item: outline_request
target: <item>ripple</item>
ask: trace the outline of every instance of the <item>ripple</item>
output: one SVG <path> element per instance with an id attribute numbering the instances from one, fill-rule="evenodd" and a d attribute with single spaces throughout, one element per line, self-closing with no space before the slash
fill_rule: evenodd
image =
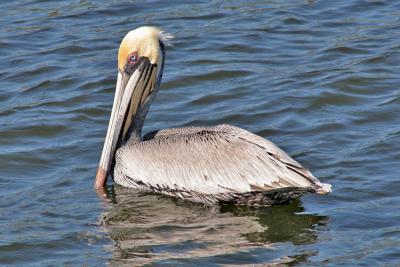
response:
<path id="1" fill-rule="evenodd" d="M 253 72 L 247 71 L 236 71 L 218 70 L 220 71 L 215 71 L 197 75 L 194 75 L 182 77 L 176 80 L 164 83 L 163 87 L 164 89 L 184 87 L 198 83 L 202 81 L 214 82 L 229 79 L 229 78 L 238 79 L 238 78 L 250 75 Z"/>
<path id="2" fill-rule="evenodd" d="M 329 48 L 324 51 L 326 53 L 332 53 L 349 54 L 367 54 L 370 52 L 367 50 L 359 49 L 350 47 L 338 46 L 339 47 Z"/>
<path id="3" fill-rule="evenodd" d="M 194 16 L 179 16 L 180 21 L 181 20 L 185 20 L 189 21 L 194 20 L 207 20 L 205 21 L 211 20 L 223 18 L 226 15 L 222 13 L 215 13 L 213 14 L 200 15 Z M 169 20 L 176 19 L 176 17 L 172 18 L 166 19 Z"/>

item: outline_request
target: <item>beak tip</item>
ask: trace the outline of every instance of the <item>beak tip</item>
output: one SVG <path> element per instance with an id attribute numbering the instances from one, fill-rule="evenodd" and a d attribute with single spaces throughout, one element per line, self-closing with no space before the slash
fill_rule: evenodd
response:
<path id="1" fill-rule="evenodd" d="M 107 172 L 101 167 L 99 167 L 97 171 L 96 177 L 94 185 L 94 188 L 97 189 L 104 187 L 105 187 L 107 180 Z"/>

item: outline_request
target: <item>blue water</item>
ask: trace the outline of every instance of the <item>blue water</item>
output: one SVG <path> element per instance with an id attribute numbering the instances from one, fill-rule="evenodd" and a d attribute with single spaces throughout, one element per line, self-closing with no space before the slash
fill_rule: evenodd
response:
<path id="1" fill-rule="evenodd" d="M 333 265 L 394 266 L 400 264 L 400 115 L 400 1 L 346 1 L 194 1 L 183 4 L 179 1 L 26 1 L 0 2 L 0 265 L 37 266 L 79 266 L 186 265 L 273 264 L 309 266 Z M 116 78 L 116 55 L 120 40 L 128 31 L 142 25 L 157 25 L 175 36 L 172 47 L 168 47 L 162 87 L 145 123 L 145 131 L 180 126 L 228 123 L 247 129 L 271 140 L 308 168 L 322 181 L 333 185 L 334 193 L 323 197 L 311 195 L 289 204 L 255 209 L 231 206 L 206 207 L 155 195 L 132 191 L 110 184 L 106 197 L 98 196 L 92 186 L 110 114 Z"/>

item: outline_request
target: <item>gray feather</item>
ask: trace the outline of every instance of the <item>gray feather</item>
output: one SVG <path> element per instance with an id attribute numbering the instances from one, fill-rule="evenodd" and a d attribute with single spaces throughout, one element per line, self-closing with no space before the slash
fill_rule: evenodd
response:
<path id="1" fill-rule="evenodd" d="M 271 202 L 271 195 L 267 192 L 275 192 L 281 188 L 287 197 L 278 196 L 281 201 L 300 196 L 307 192 L 327 193 L 331 186 L 321 183 L 306 169 L 271 142 L 265 139 L 240 128 L 228 125 L 220 125 L 213 127 L 192 127 L 167 129 L 147 134 L 141 142 L 129 143 L 118 150 L 116 154 L 116 163 L 114 171 L 114 178 L 115 182 L 127 187 L 139 188 L 163 193 L 197 202 L 207 203 L 244 201 L 244 196 L 263 195 L 263 197 L 246 198 L 255 202 Z"/>

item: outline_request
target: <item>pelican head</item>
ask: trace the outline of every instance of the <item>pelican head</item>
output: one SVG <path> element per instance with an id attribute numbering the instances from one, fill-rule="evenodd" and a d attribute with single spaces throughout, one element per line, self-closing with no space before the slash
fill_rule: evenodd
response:
<path id="1" fill-rule="evenodd" d="M 110 172 L 114 158 L 116 149 L 123 144 L 130 138 L 140 138 L 142 125 L 150 104 L 158 90 L 162 75 L 164 59 L 164 43 L 169 36 L 165 34 L 155 27 L 150 27 L 144 26 L 131 31 L 124 37 L 120 45 L 118 53 L 118 73 L 114 99 L 111 115 L 103 149 L 94 185 L 97 188 L 103 187 Z"/>

